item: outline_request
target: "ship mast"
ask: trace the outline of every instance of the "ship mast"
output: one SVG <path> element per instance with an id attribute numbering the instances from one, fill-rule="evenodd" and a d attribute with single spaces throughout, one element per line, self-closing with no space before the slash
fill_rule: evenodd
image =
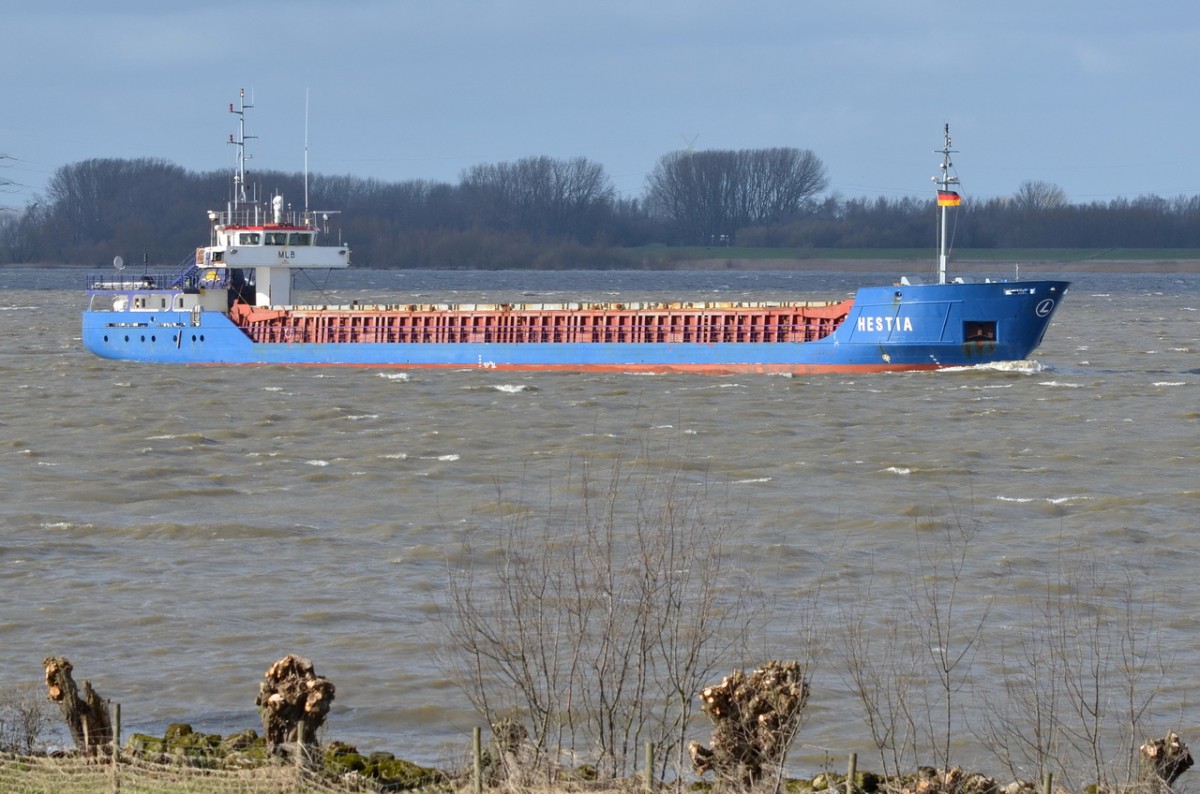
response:
<path id="1" fill-rule="evenodd" d="M 247 158 L 245 151 L 245 140 L 258 136 L 246 136 L 244 131 L 245 127 L 245 111 L 254 105 L 245 103 L 245 89 L 240 89 L 239 104 L 235 109 L 234 103 L 230 103 L 229 111 L 239 116 L 237 137 L 230 135 L 229 143 L 237 146 L 236 167 L 234 178 L 234 193 L 232 210 L 236 210 L 242 205 L 247 204 L 245 184 L 245 162 Z"/>
<path id="2" fill-rule="evenodd" d="M 940 167 L 940 175 L 932 178 L 938 186 L 938 205 L 940 212 L 940 233 L 938 271 L 938 284 L 946 283 L 948 253 L 947 246 L 948 210 L 952 207 L 957 207 L 961 202 L 960 195 L 950 187 L 960 184 L 957 175 L 951 173 L 953 166 L 950 155 L 958 152 L 952 148 L 948 122 L 944 127 L 944 143 L 942 149 L 933 151 L 944 155 Z"/>

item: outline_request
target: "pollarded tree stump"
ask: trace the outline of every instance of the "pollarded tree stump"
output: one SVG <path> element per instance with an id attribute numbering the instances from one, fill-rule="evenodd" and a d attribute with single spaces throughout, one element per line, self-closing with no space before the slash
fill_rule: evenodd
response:
<path id="1" fill-rule="evenodd" d="M 97 754 L 113 741 L 113 733 L 108 710 L 109 702 L 99 697 L 87 679 L 83 683 L 83 698 L 79 695 L 77 686 L 72 677 L 73 665 L 64 657 L 48 657 L 43 660 L 48 699 L 59 704 L 60 710 L 68 726 L 77 749 L 86 754 Z"/>
<path id="2" fill-rule="evenodd" d="M 694 769 L 699 775 L 712 771 L 725 780 L 733 780 L 748 786 L 761 779 L 766 768 L 781 761 L 795 736 L 801 714 L 810 692 L 798 663 L 773 661 L 748 675 L 739 671 L 728 676 L 718 685 L 704 689 L 700 695 L 703 711 L 714 724 L 710 748 L 693 741 L 688 748 Z"/>
<path id="3" fill-rule="evenodd" d="M 1169 791 L 1177 778 L 1193 765 L 1193 760 L 1188 748 L 1176 733 L 1170 731 L 1166 737 L 1143 744 L 1139 749 L 1140 773 L 1143 780 L 1154 785 L 1160 790 Z"/>
<path id="4" fill-rule="evenodd" d="M 266 673 L 256 701 L 261 713 L 268 752 L 276 752 L 282 747 L 300 742 L 307 746 L 318 745 L 317 731 L 323 724 L 334 696 L 335 688 L 331 682 L 315 674 L 311 661 L 295 655 L 288 655 L 271 666 Z"/>

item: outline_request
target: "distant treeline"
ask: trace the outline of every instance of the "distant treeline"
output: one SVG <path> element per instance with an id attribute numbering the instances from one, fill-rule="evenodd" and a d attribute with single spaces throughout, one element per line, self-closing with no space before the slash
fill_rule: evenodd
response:
<path id="1" fill-rule="evenodd" d="M 528 158 L 509 163 L 478 165 L 465 171 L 457 184 L 422 180 L 387 182 L 361 177 L 310 175 L 307 181 L 308 207 L 328 211 L 329 235 L 352 245 L 354 263 L 364 267 L 581 268 L 638 266 L 638 248 L 652 245 L 765 247 L 791 249 L 935 248 L 935 194 L 916 198 L 845 199 L 825 192 L 829 182 L 823 163 L 810 150 L 778 149 L 673 152 L 659 159 L 640 197 L 618 196 L 603 166 L 585 159 Z M 0 262 L 103 265 L 119 254 L 127 261 L 174 265 L 208 242 L 207 211 L 224 209 L 233 185 L 230 172 L 195 173 L 159 159 L 93 159 L 58 168 L 39 200 L 21 212 L 0 213 Z M 1068 203 L 1060 187 L 1029 181 L 1014 196 L 974 201 L 969 195 L 952 215 L 951 238 L 957 248 L 1200 248 L 1200 196 L 1165 198 L 1151 196 L 1081 204 Z M 248 176 L 248 191 L 265 205 L 278 193 L 296 210 L 305 205 L 304 175 L 259 171 Z"/>

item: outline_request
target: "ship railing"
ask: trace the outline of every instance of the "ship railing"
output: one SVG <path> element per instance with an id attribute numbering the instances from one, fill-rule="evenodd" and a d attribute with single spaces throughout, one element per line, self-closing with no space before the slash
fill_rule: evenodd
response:
<path id="1" fill-rule="evenodd" d="M 314 211 L 301 211 L 288 207 L 282 212 L 277 224 L 273 211 L 268 207 L 256 204 L 238 205 L 235 209 L 217 212 L 213 216 L 221 225 L 237 227 L 255 227 L 269 225 L 291 226 L 309 228 L 315 228 L 317 215 Z M 324 215 L 333 214 L 325 211 Z"/>
<path id="2" fill-rule="evenodd" d="M 87 275 L 87 290 L 91 292 L 130 292 L 142 290 L 155 290 L 174 289 L 193 290 L 203 287 L 210 289 L 225 288 L 229 286 L 229 274 L 226 268 L 206 268 L 197 264 L 190 255 L 173 272 L 151 272 L 147 270 L 137 273 L 122 271 Z"/>
<path id="3" fill-rule="evenodd" d="M 195 287 L 199 269 L 195 260 L 194 255 L 190 254 L 181 261 L 177 267 L 177 271 L 170 284 L 171 287 Z"/>
<path id="4" fill-rule="evenodd" d="M 109 273 L 93 274 L 89 273 L 87 277 L 87 290 L 92 291 L 119 291 L 124 292 L 151 289 L 174 289 L 195 286 L 195 274 L 197 270 L 193 257 L 189 255 L 177 265 L 173 272 L 154 272 L 144 269 L 139 273 L 122 269 Z"/>
<path id="5" fill-rule="evenodd" d="M 194 260 L 189 260 L 190 264 L 184 265 L 181 277 L 186 279 L 186 286 L 193 288 L 220 289 L 229 287 L 231 283 L 231 271 L 219 261 L 219 257 L 215 260 L 212 248 L 198 247 L 195 252 Z"/>
<path id="6" fill-rule="evenodd" d="M 174 276 L 170 274 L 145 271 L 139 274 L 126 274 L 122 272 L 101 274 L 89 274 L 87 278 L 87 290 L 91 292 L 133 292 L 137 291 L 170 289 Z"/>

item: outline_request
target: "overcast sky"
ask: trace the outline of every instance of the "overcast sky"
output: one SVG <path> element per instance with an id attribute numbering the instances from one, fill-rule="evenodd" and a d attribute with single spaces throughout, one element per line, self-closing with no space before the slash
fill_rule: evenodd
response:
<path id="1" fill-rule="evenodd" d="M 0 206 L 19 208 L 35 200 L 58 167 L 92 158 L 161 158 L 197 172 L 233 168 L 236 117 L 227 112 L 243 86 L 256 107 L 247 116 L 252 168 L 301 172 L 307 134 L 309 171 L 399 181 L 418 178 L 454 182 L 471 165 L 512 161 L 526 156 L 585 157 L 604 166 L 620 194 L 638 197 L 658 158 L 674 149 L 811 148 L 827 166 L 831 191 L 841 196 L 932 196 L 943 123 L 950 123 L 963 193 L 968 199 L 1010 195 L 1027 179 L 1055 183 L 1073 202 L 1200 193 L 1200 3 L 1193 0 L 696 0 L 223 0 L 27 0 L 3 10 L 3 109 L 0 113 L 0 177 L 19 184 L 0 194 Z"/>

